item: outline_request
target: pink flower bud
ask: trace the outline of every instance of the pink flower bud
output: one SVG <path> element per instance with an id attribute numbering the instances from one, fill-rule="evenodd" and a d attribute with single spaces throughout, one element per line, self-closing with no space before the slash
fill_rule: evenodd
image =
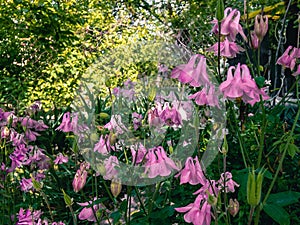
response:
<path id="1" fill-rule="evenodd" d="M 111 187 L 110 185 L 112 195 L 116 198 L 120 193 L 122 189 L 122 185 L 118 180 L 114 180 L 114 178 L 111 183 Z"/>
<path id="2" fill-rule="evenodd" d="M 84 186 L 86 182 L 87 176 L 87 171 L 84 169 L 78 169 L 76 173 L 73 181 L 72 184 L 74 191 L 77 192 L 81 190 Z"/>
<path id="3" fill-rule="evenodd" d="M 268 17 L 265 15 L 263 16 L 259 14 L 255 17 L 254 29 L 256 36 L 260 39 L 258 40 L 262 41 L 267 32 L 268 28 Z"/>
<path id="4" fill-rule="evenodd" d="M 239 210 L 239 203 L 235 198 L 234 200 L 230 199 L 229 201 L 229 205 L 228 209 L 230 214 L 234 217 L 236 216 Z"/>

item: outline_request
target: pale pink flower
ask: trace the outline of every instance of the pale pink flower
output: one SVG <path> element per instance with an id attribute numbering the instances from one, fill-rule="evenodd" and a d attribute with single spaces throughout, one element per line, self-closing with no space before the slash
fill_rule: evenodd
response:
<path id="1" fill-rule="evenodd" d="M 148 150 L 148 153 L 145 157 L 147 161 L 145 165 L 145 173 L 148 173 L 148 177 L 150 178 L 154 178 L 158 176 L 168 176 L 172 173 L 173 169 L 178 171 L 179 169 L 176 165 L 173 160 L 168 157 L 167 156 L 163 148 L 164 147 L 159 146 Z"/>
<path id="2" fill-rule="evenodd" d="M 72 132 L 73 130 L 73 128 L 71 120 L 71 116 L 70 112 L 65 112 L 67 113 L 64 113 L 62 121 L 59 127 L 57 128 L 56 129 L 56 130 L 60 130 L 64 132 Z"/>
<path id="3" fill-rule="evenodd" d="M 95 144 L 94 149 L 95 152 L 98 152 L 104 155 L 106 155 L 111 151 L 112 147 L 110 144 L 109 137 L 108 135 L 101 135 L 99 141 Z"/>
<path id="4" fill-rule="evenodd" d="M 175 208 L 176 211 L 181 213 L 185 213 L 184 218 L 184 220 L 188 223 L 192 223 L 195 225 L 210 225 L 211 221 L 211 206 L 207 201 L 207 196 L 200 194 L 196 198 L 194 203 L 190 203 L 190 204 L 184 207 L 181 207 Z"/>
<path id="5" fill-rule="evenodd" d="M 104 206 L 100 204 L 94 204 L 94 202 L 92 202 L 97 200 L 97 198 L 95 198 L 93 199 L 95 200 L 82 203 L 76 203 L 79 205 L 84 207 L 79 214 L 78 217 L 81 220 L 85 220 L 93 222 L 95 222 L 97 221 L 95 215 L 99 209 L 105 208 L 104 207 Z"/>
<path id="6" fill-rule="evenodd" d="M 112 115 L 110 122 L 105 125 L 104 128 L 108 128 L 107 129 L 114 132 L 118 134 L 123 134 L 123 133 L 128 131 L 128 130 L 124 124 L 122 123 L 122 119 L 121 115 Z"/>
<path id="7" fill-rule="evenodd" d="M 81 163 L 80 167 L 77 171 L 73 180 L 72 185 L 75 192 L 77 192 L 79 191 L 85 186 L 87 177 L 88 174 L 86 169 L 90 168 L 89 167 L 89 165 L 85 163 Z"/>
<path id="8" fill-rule="evenodd" d="M 20 182 L 20 186 L 22 191 L 27 192 L 31 190 L 32 190 L 33 186 L 32 180 L 31 178 L 25 179 L 27 178 L 22 178 Z"/>
<path id="9" fill-rule="evenodd" d="M 229 7 L 224 10 L 224 17 L 222 21 L 221 22 L 221 35 L 227 36 L 230 41 L 235 41 L 237 33 L 238 34 L 239 33 L 243 38 L 243 39 L 247 41 L 247 38 L 243 31 L 242 27 L 239 23 L 240 19 L 240 13 L 237 9 L 233 9 Z M 211 22 L 214 24 L 212 31 L 214 33 L 217 35 L 219 32 L 218 21 L 219 20 L 215 19 Z"/>
<path id="10" fill-rule="evenodd" d="M 259 39 L 254 31 L 252 31 L 250 32 L 251 38 L 251 43 L 253 48 L 256 49 L 259 47 Z"/>
<path id="11" fill-rule="evenodd" d="M 53 162 L 56 164 L 61 164 L 69 162 L 68 161 L 68 157 L 63 155 L 62 153 L 59 153 L 56 158 Z"/>
<path id="12" fill-rule="evenodd" d="M 263 100 L 267 100 L 269 98 L 266 94 L 263 89 L 259 89 L 257 86 L 256 82 L 252 78 L 250 74 L 249 68 L 245 64 L 241 65 L 238 63 L 237 67 L 231 66 L 228 70 L 227 76 L 227 80 L 220 84 L 219 88 L 222 93 L 223 91 L 224 97 L 231 99 L 235 99 L 241 97 L 242 97 L 243 101 L 252 105 L 256 104 L 255 103 L 260 101 L 260 96 L 261 94 Z M 233 74 L 233 70 L 235 69 L 234 76 Z"/>
<path id="13" fill-rule="evenodd" d="M 219 107 L 218 97 L 217 96 L 217 92 L 215 91 L 215 87 L 212 85 L 208 87 L 206 86 L 201 90 L 192 95 L 187 98 L 191 99 L 195 99 L 195 103 L 198 105 L 208 105 L 214 107 Z"/>
<path id="14" fill-rule="evenodd" d="M 168 102 L 166 103 L 165 103 L 163 111 L 161 112 L 159 116 L 163 122 L 169 126 L 178 126 L 182 125 L 182 119 L 180 114 L 176 108 L 174 106 L 171 108 Z"/>
<path id="15" fill-rule="evenodd" d="M 119 161 L 117 157 L 115 156 L 110 156 L 110 157 L 104 160 L 104 164 L 106 172 L 104 176 L 102 177 L 106 180 L 112 180 L 113 178 L 117 178 L 118 173 L 119 173 L 117 169 L 119 166 Z"/>
<path id="16" fill-rule="evenodd" d="M 256 14 L 254 26 L 254 30 L 256 34 L 256 35 L 260 41 L 262 41 L 268 30 L 268 17 L 265 15 L 263 16 L 259 14 L 257 16 Z"/>
<path id="17" fill-rule="evenodd" d="M 230 172 L 226 172 L 224 173 L 226 174 L 222 173 L 220 178 L 217 183 L 219 184 L 219 190 L 224 190 L 224 188 L 226 193 L 231 192 L 235 192 L 235 187 L 239 187 L 239 183 L 238 185 L 235 181 L 232 180 L 232 174 Z M 225 188 L 224 186 L 225 184 Z"/>
<path id="18" fill-rule="evenodd" d="M 174 78 L 178 79 L 181 83 L 185 84 L 189 84 L 190 86 L 197 87 L 202 86 L 200 85 L 210 84 L 210 83 L 207 72 L 206 65 L 206 59 L 203 55 L 197 54 L 192 56 L 187 64 L 182 64 L 174 68 L 171 73 L 171 77 Z M 196 61 L 198 61 L 197 65 L 196 66 Z"/>
<path id="19" fill-rule="evenodd" d="M 279 57 L 277 61 L 277 64 L 281 65 L 292 70 L 293 70 L 296 64 L 296 59 L 299 58 L 300 58 L 300 49 L 296 48 L 292 46 L 289 46 L 285 51 L 282 56 Z"/>
<path id="20" fill-rule="evenodd" d="M 205 181 L 206 179 L 200 166 L 197 155 L 194 160 L 192 157 L 188 157 L 186 160 L 184 168 L 174 177 L 179 177 L 180 175 L 180 184 L 188 183 L 192 185 L 202 184 L 206 183 Z M 194 162 L 195 160 L 195 164 Z"/>
<path id="21" fill-rule="evenodd" d="M 147 152 L 147 149 L 140 143 L 139 143 L 135 145 L 130 147 L 132 155 L 132 160 L 134 165 L 140 164 L 143 160 L 144 159 Z"/>
<path id="22" fill-rule="evenodd" d="M 245 50 L 234 42 L 228 40 L 228 38 L 224 38 L 226 39 L 222 42 L 220 42 L 220 55 L 228 58 L 232 58 L 236 57 L 237 54 L 241 52 L 245 51 Z M 207 49 L 209 51 L 213 51 L 215 55 L 218 55 L 218 42 L 214 44 L 214 45 Z"/>

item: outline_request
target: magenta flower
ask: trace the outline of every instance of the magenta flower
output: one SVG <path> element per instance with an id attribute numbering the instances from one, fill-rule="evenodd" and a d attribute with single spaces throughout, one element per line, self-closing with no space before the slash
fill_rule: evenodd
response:
<path id="1" fill-rule="evenodd" d="M 221 35 L 227 36 L 230 41 L 235 41 L 236 37 L 236 36 L 238 33 L 242 36 L 245 41 L 247 41 L 247 38 L 243 31 L 242 27 L 239 23 L 240 19 L 240 13 L 237 9 L 233 9 L 229 7 L 224 10 L 224 17 L 222 21 L 221 22 Z M 214 32 L 217 36 L 219 32 L 218 21 L 219 20 L 214 19 L 212 22 L 214 25 L 212 30 L 213 34 Z"/>
<path id="2" fill-rule="evenodd" d="M 217 94 L 213 85 L 212 85 L 209 87 L 205 86 L 201 91 L 199 91 L 192 95 L 187 98 L 191 99 L 195 99 L 196 104 L 199 105 L 208 105 L 214 107 L 219 107 L 219 104 Z"/>
<path id="3" fill-rule="evenodd" d="M 300 74 L 300 64 L 299 64 L 296 71 L 291 75 L 296 76 Z"/>
<path id="4" fill-rule="evenodd" d="M 173 160 L 168 157 L 167 156 L 163 148 L 164 147 L 159 146 L 148 150 L 148 154 L 145 157 L 147 161 L 145 165 L 145 173 L 148 173 L 148 177 L 150 178 L 154 178 L 158 176 L 169 176 L 173 170 L 177 170 L 178 171 L 179 169 L 173 161 Z"/>
<path id="5" fill-rule="evenodd" d="M 33 219 L 32 214 L 30 210 L 28 209 L 26 209 L 26 211 L 22 208 L 20 208 L 19 213 L 17 215 L 18 220 L 16 224 L 17 225 L 33 225 L 34 223 L 34 217 Z"/>
<path id="6" fill-rule="evenodd" d="M 184 169 L 183 169 L 174 177 L 179 177 L 180 175 L 180 184 L 188 183 L 192 185 L 202 184 L 206 183 L 206 179 L 200 166 L 197 155 L 193 161 L 193 158 L 192 157 L 188 157 L 186 160 Z M 195 159 L 195 164 L 194 162 Z"/>
<path id="7" fill-rule="evenodd" d="M 220 55 L 228 58 L 232 58 L 236 57 L 237 54 L 241 52 L 245 51 L 245 50 L 234 42 L 228 40 L 228 38 L 224 38 L 226 39 L 222 42 L 220 42 Z M 218 55 L 218 43 L 215 43 L 215 44 L 206 50 L 211 51 L 213 51 L 215 55 Z"/>
<path id="8" fill-rule="evenodd" d="M 230 172 L 226 172 L 224 173 L 226 174 L 222 173 L 220 178 L 217 183 L 219 184 L 219 190 L 224 190 L 224 188 L 226 193 L 231 192 L 235 192 L 235 187 L 239 187 L 239 183 L 238 185 L 235 181 L 232 180 L 232 174 Z M 225 188 L 224 186 L 225 183 Z"/>
<path id="9" fill-rule="evenodd" d="M 159 116 L 160 112 L 158 108 L 156 107 L 157 108 L 150 109 L 148 112 L 148 122 L 150 127 L 156 127 L 161 126 L 163 122 L 162 120 Z"/>
<path id="10" fill-rule="evenodd" d="M 31 178 L 25 179 L 27 178 L 22 178 L 20 182 L 20 186 L 22 191 L 26 192 L 30 191 L 33 187 L 32 179 Z"/>
<path id="11" fill-rule="evenodd" d="M 188 223 L 192 223 L 195 225 L 210 225 L 211 221 L 211 205 L 206 201 L 207 197 L 205 195 L 199 194 L 196 199 L 194 203 L 190 203 L 190 204 L 184 207 L 181 207 L 175 208 L 176 211 L 182 213 L 186 213 L 184 216 L 184 220 Z"/>
<path id="12" fill-rule="evenodd" d="M 292 46 L 289 46 L 285 51 L 282 56 L 278 58 L 277 63 L 278 64 L 290 69 L 293 70 L 296 64 L 296 59 L 299 58 L 300 58 L 300 51 L 299 49 Z"/>
<path id="13" fill-rule="evenodd" d="M 259 14 L 257 16 L 256 14 L 254 26 L 254 30 L 256 34 L 256 35 L 260 41 L 261 42 L 266 34 L 268 30 L 268 17 L 265 15 L 263 16 Z"/>
<path id="14" fill-rule="evenodd" d="M 97 221 L 95 215 L 99 209 L 105 208 L 100 204 L 95 204 L 92 202 L 98 199 L 96 198 L 93 199 L 95 200 L 82 203 L 76 203 L 79 205 L 84 207 L 79 214 L 78 217 L 81 220 L 85 220 L 93 222 L 95 222 Z M 92 208 L 91 206 L 92 204 Z"/>
<path id="15" fill-rule="evenodd" d="M 197 54 L 192 56 L 187 64 L 182 64 L 174 68 L 171 73 L 171 77 L 174 78 L 178 79 L 181 83 L 186 84 L 188 84 L 194 87 L 199 87 L 202 85 L 210 84 L 206 68 L 206 59 L 203 55 Z M 198 63 L 196 66 L 196 61 L 198 61 Z"/>
<path id="16" fill-rule="evenodd" d="M 63 155 L 62 153 L 59 153 L 56 158 L 53 162 L 56 164 L 61 164 L 69 162 L 68 161 L 68 157 Z"/>
<path id="17" fill-rule="evenodd" d="M 223 92 L 225 98 L 234 99 L 241 97 L 245 103 L 250 103 L 248 104 L 254 105 L 255 103 L 260 101 L 260 96 L 261 94 L 263 100 L 267 100 L 269 98 L 265 93 L 263 89 L 259 89 L 256 84 L 256 83 L 252 78 L 250 74 L 249 68 L 244 64 L 242 65 L 241 66 L 239 62 L 236 68 L 236 70 L 234 66 L 229 67 L 227 75 L 227 80 L 221 83 L 219 87 L 221 92 Z M 231 73 L 235 69 L 234 75 Z"/>
<path id="18" fill-rule="evenodd" d="M 25 134 L 26 139 L 29 141 L 36 141 L 36 137 L 41 135 L 37 133 L 38 132 L 33 131 L 30 129 L 26 129 Z"/>
<path id="19" fill-rule="evenodd" d="M 72 185 L 75 192 L 77 192 L 81 190 L 85 185 L 86 184 L 87 174 L 88 174 L 86 169 L 90 168 L 89 167 L 89 164 L 85 163 L 81 163 L 80 166 L 80 167 L 77 171 L 73 180 Z"/>

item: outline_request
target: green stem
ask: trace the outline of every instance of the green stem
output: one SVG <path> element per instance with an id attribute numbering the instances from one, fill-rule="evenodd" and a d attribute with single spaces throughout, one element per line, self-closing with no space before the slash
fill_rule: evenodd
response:
<path id="1" fill-rule="evenodd" d="M 149 217 L 151 213 L 153 208 L 153 204 L 157 196 L 159 190 L 162 183 L 163 182 L 158 182 L 160 183 L 156 184 L 156 188 L 154 193 L 153 194 L 152 198 L 150 200 L 148 208 L 148 220 L 150 224 L 150 217 Z"/>
<path id="2" fill-rule="evenodd" d="M 259 147 L 259 153 L 258 155 L 257 166 L 255 167 L 259 168 L 261 164 L 263 149 L 264 151 L 265 134 L 266 127 L 267 125 L 266 114 L 264 104 L 264 100 L 263 102 L 261 95 L 260 97 L 261 99 L 260 104 L 261 102 L 262 116 L 262 122 L 260 134 Z"/>
<path id="3" fill-rule="evenodd" d="M 251 225 L 252 220 L 255 208 L 256 207 L 251 206 L 248 220 L 248 225 Z"/>
<path id="4" fill-rule="evenodd" d="M 147 217 L 147 212 L 145 208 L 144 203 L 142 202 L 138 188 L 135 186 L 134 188 L 137 195 L 137 197 L 141 205 L 141 207 Z"/>

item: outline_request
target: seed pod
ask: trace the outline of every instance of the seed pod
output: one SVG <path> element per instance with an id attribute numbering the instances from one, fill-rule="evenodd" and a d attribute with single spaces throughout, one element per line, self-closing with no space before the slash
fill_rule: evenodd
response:
<path id="1" fill-rule="evenodd" d="M 256 177 L 255 173 L 255 171 L 253 168 L 251 172 L 249 170 L 247 185 L 247 203 L 254 207 L 258 205 L 260 202 L 261 196 L 261 192 L 263 180 L 264 172 L 263 170 L 260 171 Z"/>

